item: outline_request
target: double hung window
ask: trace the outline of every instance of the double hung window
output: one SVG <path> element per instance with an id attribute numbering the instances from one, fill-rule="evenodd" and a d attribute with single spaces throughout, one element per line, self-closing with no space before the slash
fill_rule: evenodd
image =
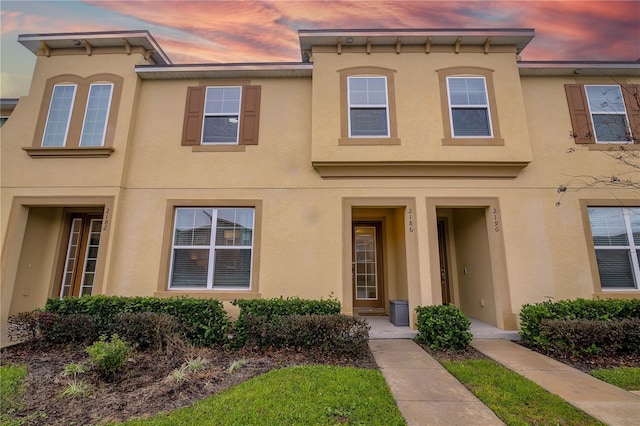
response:
<path id="1" fill-rule="evenodd" d="M 593 144 L 632 143 L 640 141 L 640 106 L 637 101 L 640 91 L 640 86 L 632 84 L 613 85 L 607 84 L 566 84 L 565 88 L 568 104 L 573 136 L 577 144 Z"/>
<path id="2" fill-rule="evenodd" d="M 348 78 L 349 125 L 349 137 L 389 137 L 389 121 L 386 77 L 375 77 L 353 76 Z"/>
<path id="3" fill-rule="evenodd" d="M 171 265 L 169 284 L 169 289 L 218 289 L 251 290 L 251 281 L 254 234 L 254 208 L 218 208 L 204 207 L 198 208 L 176 208 L 173 230 Z"/>
<path id="4" fill-rule="evenodd" d="M 66 141 L 77 87 L 75 84 L 61 84 L 54 86 L 46 122 L 42 143 L 42 147 L 60 147 L 65 146 Z"/>
<path id="5" fill-rule="evenodd" d="M 202 138 L 202 144 L 213 143 L 238 143 L 239 133 L 241 93 L 242 87 L 207 87 L 206 92 Z"/>
<path id="6" fill-rule="evenodd" d="M 640 282 L 640 207 L 627 208 L 615 207 L 588 207 L 588 213 L 601 286 L 602 290 L 621 290 L 638 289 Z"/>
<path id="7" fill-rule="evenodd" d="M 104 142 L 113 89 L 113 84 L 109 83 L 98 83 L 90 85 L 80 142 L 80 146 L 103 146 Z"/>
<path id="8" fill-rule="evenodd" d="M 485 137 L 492 137 L 492 132 L 488 98 L 486 85 L 484 77 L 447 77 L 447 83 L 450 114 L 451 130 L 454 138 Z"/>

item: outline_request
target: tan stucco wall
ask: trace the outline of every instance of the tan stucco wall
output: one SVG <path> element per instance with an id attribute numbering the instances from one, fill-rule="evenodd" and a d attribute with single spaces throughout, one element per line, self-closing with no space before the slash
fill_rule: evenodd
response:
<path id="1" fill-rule="evenodd" d="M 518 77 L 514 52 L 484 53 L 334 53 L 314 52 L 314 78 L 260 78 L 231 80 L 227 83 L 261 85 L 260 143 L 235 152 L 200 152 L 180 144 L 187 86 L 206 84 L 206 80 L 139 80 L 132 68 L 143 59 L 134 55 L 39 57 L 29 96 L 23 98 L 2 131 L 0 215 L 2 247 L 2 322 L 10 312 L 39 307 L 51 293 L 63 206 L 95 204 L 109 210 L 109 225 L 102 235 L 103 279 L 98 292 L 129 296 L 165 293 L 173 203 L 180 200 L 210 205 L 227 200 L 260 204 L 261 220 L 255 225 L 260 237 L 258 277 L 255 297 L 299 296 L 309 298 L 338 296 L 346 312 L 351 313 L 351 220 L 356 217 L 383 217 L 385 221 L 385 274 L 388 299 L 408 299 L 411 313 L 416 306 L 441 303 L 436 224 L 438 214 L 448 216 L 452 239 L 454 301 L 474 315 L 505 328 L 514 327 L 520 306 L 553 298 L 595 297 L 595 280 L 580 200 L 610 200 L 613 206 L 623 199 L 640 206 L 640 194 L 634 189 L 594 189 L 565 193 L 558 207 L 556 187 L 573 176 L 604 173 L 616 166 L 603 153 L 576 146 L 568 135 L 571 128 L 563 84 L 575 82 L 571 77 Z M 20 148 L 31 145 L 46 78 L 70 72 L 85 76 L 108 72 L 124 77 L 113 155 L 107 158 L 33 158 Z M 437 68 L 469 65 L 493 69 L 503 146 L 442 146 L 443 128 Z M 339 69 L 355 66 L 377 66 L 394 69 L 399 146 L 340 146 Z M 363 161 L 532 162 L 513 179 L 433 178 L 375 178 L 323 179 L 312 166 L 312 161 L 359 162 Z M 482 270 L 481 285 L 467 291 L 463 267 Z M 29 261 L 46 252 L 37 268 Z M 39 205 L 37 197 L 55 197 Z M 477 247 L 486 250 L 479 256 L 472 256 Z M 217 297 L 219 293 L 209 292 L 198 296 Z M 21 200 L 28 198 L 31 204 L 21 208 Z"/>

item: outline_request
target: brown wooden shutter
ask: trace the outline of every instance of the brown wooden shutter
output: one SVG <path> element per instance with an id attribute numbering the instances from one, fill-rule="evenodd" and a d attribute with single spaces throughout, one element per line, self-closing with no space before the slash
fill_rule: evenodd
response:
<path id="1" fill-rule="evenodd" d="M 622 85 L 621 87 L 626 108 L 632 135 L 631 136 L 635 143 L 640 143 L 640 85 L 628 84 L 630 85 Z"/>
<path id="2" fill-rule="evenodd" d="M 583 85 L 577 84 L 565 84 L 565 88 L 569 109 L 575 142 L 579 144 L 590 144 L 595 143 L 595 139 L 592 128 L 591 119 L 588 107 L 587 100 Z"/>
<path id="3" fill-rule="evenodd" d="M 183 128 L 182 145 L 184 146 L 201 145 L 201 140 L 202 126 L 204 110 L 204 103 L 206 91 L 206 87 L 204 86 L 187 87 L 187 93 Z"/>
<path id="4" fill-rule="evenodd" d="M 241 124 L 239 145 L 258 145 L 259 123 L 261 86 L 253 85 L 242 87 L 242 108 L 240 120 L 240 126 Z"/>

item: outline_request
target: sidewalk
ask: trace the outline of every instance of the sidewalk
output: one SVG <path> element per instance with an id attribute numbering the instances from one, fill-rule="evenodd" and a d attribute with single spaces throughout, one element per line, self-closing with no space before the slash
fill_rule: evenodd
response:
<path id="1" fill-rule="evenodd" d="M 400 410 L 408 425 L 477 425 L 487 426 L 504 424 L 492 411 L 481 402 L 454 377 L 450 374 L 435 360 L 414 342 L 408 339 L 371 339 L 369 345 L 376 361 L 393 395 Z"/>
<path id="2" fill-rule="evenodd" d="M 502 339 L 474 339 L 471 344 L 482 353 L 510 369 L 538 384 L 550 392 L 559 396 L 574 406 L 611 426 L 633 426 L 640 425 L 640 396 L 603 382 L 587 374 L 510 341 Z"/>

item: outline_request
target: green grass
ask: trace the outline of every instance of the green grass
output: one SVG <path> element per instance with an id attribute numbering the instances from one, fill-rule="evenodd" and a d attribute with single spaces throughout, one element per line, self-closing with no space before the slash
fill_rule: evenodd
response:
<path id="1" fill-rule="evenodd" d="M 405 425 L 404 420 L 397 407 L 386 383 L 379 370 L 319 365 L 292 367 L 271 371 L 197 403 L 193 406 L 158 415 L 143 421 L 129 421 L 126 425 L 294 425 Z"/>
<path id="2" fill-rule="evenodd" d="M 10 416 L 13 412 L 19 408 L 18 400 L 22 392 L 22 383 L 27 374 L 27 369 L 23 366 L 0 366 L 0 424 L 14 424 Z"/>
<path id="3" fill-rule="evenodd" d="M 591 375 L 601 380 L 626 390 L 631 391 L 640 391 L 640 367 L 618 367 L 620 368 L 602 369 L 594 370 L 590 372 Z"/>
<path id="4" fill-rule="evenodd" d="M 446 369 L 474 393 L 481 401 L 495 412 L 498 417 L 508 425 L 604 425 L 560 398 L 520 375 L 490 360 L 441 361 L 442 362 Z"/>

